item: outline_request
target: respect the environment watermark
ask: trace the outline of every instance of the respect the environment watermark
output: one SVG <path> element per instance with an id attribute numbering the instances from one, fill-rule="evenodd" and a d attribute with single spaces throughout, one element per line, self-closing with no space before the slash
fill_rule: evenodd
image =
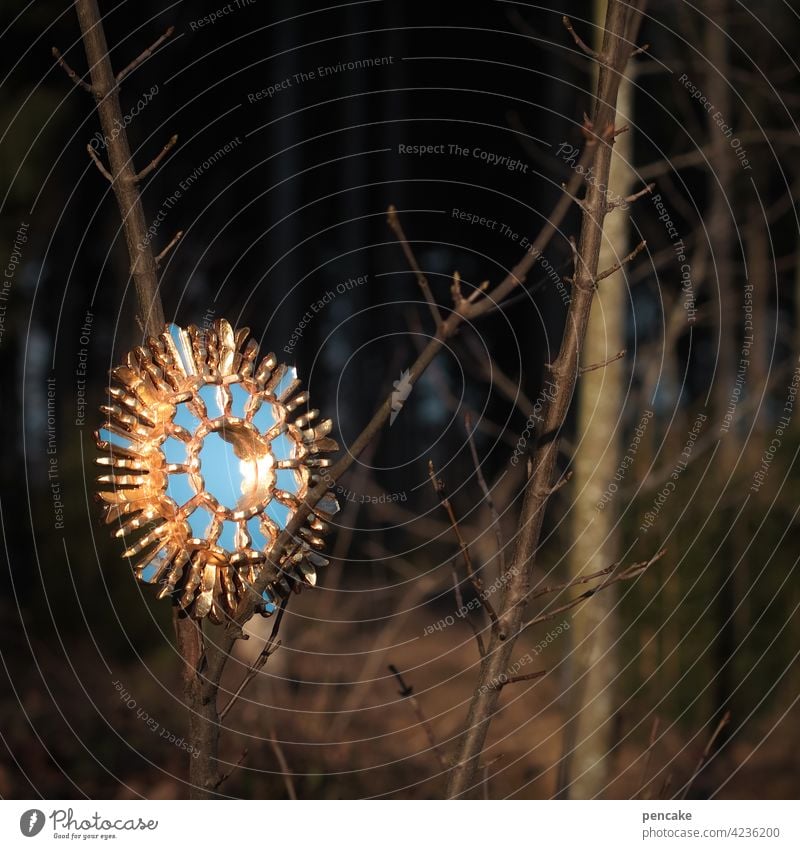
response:
<path id="1" fill-rule="evenodd" d="M 333 65 L 321 65 L 305 71 L 301 71 L 276 81 L 259 90 L 247 94 L 247 102 L 253 104 L 265 99 L 271 99 L 280 93 L 302 84 L 333 76 L 340 73 L 363 69 L 368 69 L 394 64 L 394 57 L 390 55 L 385 56 L 371 57 L 349 61 L 341 61 Z"/>
<path id="2" fill-rule="evenodd" d="M 217 150 L 196 167 L 178 183 L 178 187 L 163 201 L 160 207 L 148 229 L 144 239 L 137 247 L 140 252 L 150 244 L 159 231 L 161 226 L 166 219 L 169 211 L 176 205 L 183 196 L 204 174 L 218 162 L 241 145 L 241 138 L 237 136 Z"/>

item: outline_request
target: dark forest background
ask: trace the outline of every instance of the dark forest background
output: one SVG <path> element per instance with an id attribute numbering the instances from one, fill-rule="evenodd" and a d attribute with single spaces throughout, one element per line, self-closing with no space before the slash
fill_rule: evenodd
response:
<path id="1" fill-rule="evenodd" d="M 181 229 L 185 234 L 164 263 L 160 287 L 168 319 L 184 325 L 224 316 L 296 366 L 344 447 L 355 437 L 432 331 L 428 310 L 385 216 L 393 203 L 440 303 L 449 305 L 453 270 L 470 285 L 499 281 L 522 254 L 518 243 L 494 229 L 458 220 L 452 209 L 470 211 L 533 238 L 572 173 L 558 146 L 581 144 L 581 122 L 591 105 L 592 67 L 561 24 L 565 13 L 590 41 L 596 16 L 591 4 L 363 2 L 340 6 L 254 0 L 199 28 L 191 24 L 221 9 L 217 3 L 102 3 L 113 64 L 121 68 L 172 24 L 176 35 L 123 83 L 123 112 L 158 87 L 127 129 L 140 168 L 176 133 L 179 142 L 142 188 L 158 251 Z M 651 49 L 637 61 L 631 155 L 642 184 L 652 180 L 691 257 L 698 320 L 667 333 L 672 306 L 681 296 L 681 269 L 657 205 L 647 196 L 630 209 L 631 231 L 648 249 L 627 270 L 627 357 L 617 365 L 627 392 L 617 431 L 624 452 L 645 408 L 655 416 L 616 501 L 623 549 L 636 559 L 666 545 L 665 559 L 619 595 L 618 668 L 606 797 L 630 797 L 639 791 L 654 718 L 659 728 L 649 756 L 653 796 L 687 779 L 722 713 L 733 718 L 691 791 L 699 795 L 791 797 L 798 787 L 798 438 L 797 411 L 781 435 L 762 488 L 750 490 L 780 420 L 800 351 L 797 202 L 798 12 L 782 2 L 724 3 L 730 124 L 750 163 L 746 170 L 731 146 L 718 163 L 706 113 L 680 80 L 682 73 L 707 92 L 712 73 L 703 45 L 710 24 L 704 3 L 650 2 L 640 37 Z M 100 128 L 91 98 L 71 83 L 50 54 L 55 44 L 80 75 L 87 67 L 70 3 L 6 3 L 3 11 L 0 262 L 11 284 L 2 291 L 2 586 L 0 590 L 0 795 L 184 797 L 187 753 L 151 731 L 141 710 L 178 739 L 186 735 L 169 607 L 136 583 L 93 505 L 93 436 L 109 368 L 140 341 L 116 202 L 85 150 Z M 458 551 L 428 479 L 428 459 L 440 469 L 478 561 L 489 561 L 495 538 L 464 434 L 464 412 L 480 423 L 474 437 L 486 479 L 497 482 L 506 536 L 512 535 L 525 466 L 508 466 L 528 414 L 499 381 L 500 371 L 524 398 L 536 399 L 563 322 L 565 305 L 551 274 L 540 264 L 511 304 L 462 332 L 414 389 L 399 418 L 343 479 L 334 557 L 317 590 L 301 595 L 287 619 L 282 648 L 230 718 L 223 752 L 233 763 L 244 745 L 249 755 L 225 788 L 231 796 L 263 797 L 286 793 L 270 735 L 279 741 L 301 797 L 422 797 L 441 794 L 441 774 L 425 733 L 386 665 L 402 668 L 443 746 L 462 723 L 477 661 L 471 633 L 463 622 L 427 635 L 424 631 L 456 609 L 450 565 Z M 507 695 L 486 755 L 491 796 L 546 797 L 554 794 L 565 721 L 560 696 L 569 672 L 566 638 L 540 660 L 552 673 Z M 541 555 L 542 573 L 555 583 L 563 573 L 572 493 L 568 486 L 550 504 Z M 674 466 L 698 411 L 708 407 L 709 421 L 676 492 L 645 539 L 638 528 Z M 719 431 L 735 382 L 744 337 L 743 292 L 753 282 L 753 346 L 734 424 L 721 441 Z M 401 154 L 399 145 L 460 145 L 521 161 L 516 171 L 469 156 Z M 572 211 L 545 254 L 555 274 L 569 275 L 578 209 Z M 304 313 L 345 280 L 366 277 L 314 314 L 291 353 L 283 351 Z M 383 64 L 296 82 L 294 74 L 382 56 Z M 713 218 L 732 233 L 721 299 Z M 248 96 L 288 78 L 292 84 L 253 103 Z M 567 470 L 574 427 L 570 421 L 561 469 Z M 258 650 L 255 638 L 238 650 L 243 663 Z M 725 173 L 723 216 L 712 208 Z M 134 697 L 137 710 L 122 703 L 116 681 Z M 54 505 L 54 481 L 63 504 L 63 529 Z"/>

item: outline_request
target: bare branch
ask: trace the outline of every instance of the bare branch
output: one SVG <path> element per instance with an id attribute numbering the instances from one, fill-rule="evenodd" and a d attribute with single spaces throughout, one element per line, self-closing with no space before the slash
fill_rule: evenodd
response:
<path id="1" fill-rule="evenodd" d="M 606 203 L 605 210 L 607 213 L 619 208 L 623 208 L 627 209 L 629 205 L 635 202 L 642 197 L 652 192 L 655 187 L 655 183 L 650 183 L 642 189 L 625 197 L 617 197 L 613 200 Z"/>
<path id="2" fill-rule="evenodd" d="M 442 507 L 446 511 L 460 548 L 468 576 L 477 594 L 491 621 L 493 629 L 498 627 L 498 617 L 491 603 L 484 594 L 482 580 L 474 571 L 469 548 L 461 533 L 460 528 L 451 503 L 446 496 L 444 482 L 436 476 L 432 461 L 429 461 L 429 477 Z"/>
<path id="3" fill-rule="evenodd" d="M 137 183 L 141 181 L 156 169 L 168 152 L 174 147 L 178 140 L 178 135 L 174 134 L 168 141 L 154 159 L 143 169 L 133 177 L 133 181 Z"/>
<path id="4" fill-rule="evenodd" d="M 296 801 L 297 797 L 294 785 L 293 775 L 289 769 L 285 756 L 276 738 L 273 730 L 271 730 L 269 735 L 270 743 L 278 761 L 287 791 L 289 798 Z"/>
<path id="5" fill-rule="evenodd" d="M 185 231 L 181 230 L 178 230 L 170 241 L 156 257 L 156 262 L 157 266 L 160 266 L 163 260 L 183 236 Z"/>
<path id="6" fill-rule="evenodd" d="M 244 748 L 237 761 L 228 771 L 221 775 L 219 779 L 216 782 L 213 789 L 218 790 L 243 763 L 249 752 L 248 748 Z"/>
<path id="7" fill-rule="evenodd" d="M 490 284 L 488 280 L 484 281 L 477 287 L 475 287 L 468 297 L 464 298 L 461 287 L 461 277 L 459 271 L 454 271 L 453 276 L 453 282 L 451 286 L 451 293 L 456 311 L 468 310 L 470 306 L 476 302 L 478 298 L 488 290 Z"/>
<path id="8" fill-rule="evenodd" d="M 655 187 L 655 183 L 650 183 L 640 190 L 625 197 L 624 199 L 626 203 L 630 204 L 635 202 L 639 199 L 652 192 Z"/>
<path id="9" fill-rule="evenodd" d="M 577 243 L 574 237 L 570 236 L 569 241 L 571 249 L 573 261 L 573 275 L 564 277 L 565 282 L 569 282 L 572 285 L 589 293 L 593 293 L 596 287 L 596 280 L 592 278 L 592 274 L 579 274 L 579 267 L 585 265 L 578 251 Z M 587 208 L 580 202 L 582 208 L 587 212 Z"/>
<path id="10" fill-rule="evenodd" d="M 454 584 L 454 592 L 456 597 L 457 611 L 465 610 L 462 591 L 461 593 L 460 580 L 455 565 L 455 561 L 451 561 L 451 567 Z M 480 657 L 485 657 L 485 647 L 483 639 L 478 628 L 470 616 L 464 616 L 464 618 L 471 629 L 475 637 Z"/>
<path id="11" fill-rule="evenodd" d="M 682 799 L 686 798 L 695 780 L 702 770 L 709 758 L 717 739 L 722 732 L 730 723 L 731 719 L 731 715 L 730 711 L 726 711 L 720 720 L 708 741 L 694 770 L 689 780 L 684 787 L 680 797 Z"/>
<path id="12" fill-rule="evenodd" d="M 594 282 L 597 283 L 610 276 L 620 269 L 626 264 L 635 258 L 646 246 L 646 241 L 643 240 L 627 255 L 622 259 L 597 275 Z"/>
<path id="13" fill-rule="evenodd" d="M 413 687 L 407 685 L 400 672 L 394 664 L 389 664 L 388 668 L 396 678 L 400 687 L 399 695 L 408 701 L 415 713 L 419 722 L 423 728 L 427 737 L 430 749 L 436 757 L 442 770 L 447 771 L 448 765 L 445 757 L 436 741 L 432 728 L 429 722 L 417 700 L 413 694 Z"/>
<path id="14" fill-rule="evenodd" d="M 103 132 L 108 141 L 107 148 L 112 187 L 116 197 L 125 231 L 131 269 L 136 291 L 139 315 L 148 335 L 157 336 L 164 329 L 164 315 L 158 291 L 158 279 L 155 261 L 148 237 L 148 228 L 138 190 L 133 179 L 135 174 L 116 82 L 109 58 L 110 53 L 106 39 L 97 0 L 76 0 L 75 6 L 90 70 L 92 91 L 97 101 L 97 109 Z"/>
<path id="15" fill-rule="evenodd" d="M 573 471 L 569 470 L 551 487 L 547 493 L 548 498 L 565 486 L 569 482 L 573 476 Z"/>
<path id="16" fill-rule="evenodd" d="M 603 577 L 613 572 L 615 565 L 614 564 L 596 572 L 581 576 L 566 582 L 555 585 L 548 585 L 542 588 L 536 590 L 530 595 L 531 600 L 558 592 L 562 590 L 586 583 L 599 577 Z"/>
<path id="17" fill-rule="evenodd" d="M 662 558 L 666 552 L 666 549 L 662 549 L 649 560 L 634 564 L 629 568 L 611 576 L 600 584 L 582 593 L 568 602 L 550 611 L 546 611 L 534 617 L 523 625 L 520 630 L 524 630 L 534 625 L 551 619 L 579 605 L 597 593 L 617 583 L 639 577 L 650 566 Z"/>
<path id="18" fill-rule="evenodd" d="M 72 82 L 90 94 L 94 94 L 94 87 L 81 78 L 70 66 L 63 57 L 59 49 L 54 46 L 52 49 L 52 54 Z"/>
<path id="19" fill-rule="evenodd" d="M 111 183 L 113 183 L 113 176 L 106 168 L 99 156 L 91 144 L 87 144 L 87 151 L 90 157 L 102 175 Z"/>
<path id="20" fill-rule="evenodd" d="M 598 52 L 589 47 L 577 33 L 575 30 L 569 17 L 565 16 L 562 17 L 562 23 L 570 34 L 578 47 L 588 56 L 603 64 L 606 64 L 604 60 Z"/>
<path id="21" fill-rule="evenodd" d="M 497 553 L 501 574 L 505 574 L 505 546 L 500 521 L 500 517 L 483 474 L 473 437 L 472 416 L 468 411 L 464 417 L 464 421 L 467 438 L 478 482 L 491 516 L 497 542 Z"/>
<path id="22" fill-rule="evenodd" d="M 281 643 L 277 636 L 288 601 L 289 596 L 282 600 L 269 637 L 259 655 L 248 670 L 239 686 L 227 703 L 219 713 L 219 721 L 222 722 L 248 685 L 261 670 L 269 659 L 280 647 Z"/>
<path id="23" fill-rule="evenodd" d="M 626 349 L 622 349 L 615 355 L 604 361 L 586 366 L 580 368 L 579 373 L 582 374 L 603 368 L 614 362 L 618 361 L 624 357 L 626 353 Z"/>
<path id="24" fill-rule="evenodd" d="M 583 210 L 586 210 L 585 201 L 577 196 L 577 194 L 569 191 L 568 184 L 562 182 L 561 185 L 562 192 L 568 196 L 573 203 Z M 574 244 L 574 237 L 570 237 L 570 242 Z"/>
<path id="25" fill-rule="evenodd" d="M 147 59 L 169 38 L 173 35 L 175 29 L 174 26 L 170 26 L 151 46 L 147 48 L 137 57 L 116 75 L 116 83 L 118 84 Z"/>
<path id="26" fill-rule="evenodd" d="M 442 323 L 442 316 L 429 285 L 427 278 L 421 270 L 414 253 L 409 244 L 401 223 L 395 205 L 389 205 L 387 221 L 399 242 L 406 257 L 408 263 L 415 275 L 419 286 L 429 306 L 436 328 Z"/>
<path id="27" fill-rule="evenodd" d="M 481 294 L 487 291 L 490 285 L 489 281 L 485 280 L 477 287 L 473 291 L 466 300 L 467 304 L 472 304 L 477 301 Z"/>
<path id="28" fill-rule="evenodd" d="M 540 678 L 546 674 L 548 670 L 542 670 L 526 674 L 502 678 L 491 686 L 498 691 L 508 685 L 536 679 Z"/>

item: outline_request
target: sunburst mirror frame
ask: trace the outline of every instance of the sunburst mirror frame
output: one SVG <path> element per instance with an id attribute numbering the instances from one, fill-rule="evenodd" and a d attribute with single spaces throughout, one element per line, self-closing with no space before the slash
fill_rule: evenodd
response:
<path id="1" fill-rule="evenodd" d="M 109 403 L 100 408 L 107 418 L 95 435 L 104 472 L 98 479 L 105 523 L 119 523 L 114 535 L 125 539 L 134 574 L 142 582 L 159 586 L 158 598 L 173 597 L 194 618 L 221 622 L 231 616 L 260 575 L 272 545 L 331 461 L 322 455 L 339 449 L 331 437 L 332 420 L 317 422 L 318 410 L 299 411 L 308 405 L 308 392 L 300 392 L 295 368 L 280 364 L 271 352 L 256 365 L 259 347 L 246 328 L 235 330 L 226 320 L 217 320 L 207 329 L 166 324 L 164 331 L 127 355 L 124 363 L 110 371 Z M 280 562 L 280 575 L 265 588 L 260 612 L 269 616 L 289 593 L 316 584 L 316 570 L 329 562 L 318 553 L 339 505 L 330 491 L 318 502 Z"/>

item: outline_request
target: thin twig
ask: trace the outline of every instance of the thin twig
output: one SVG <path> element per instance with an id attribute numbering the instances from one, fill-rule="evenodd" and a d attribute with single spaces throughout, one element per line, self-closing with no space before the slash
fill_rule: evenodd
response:
<path id="1" fill-rule="evenodd" d="M 571 248 L 573 268 L 573 272 L 572 276 L 564 276 L 563 279 L 572 285 L 593 293 L 596 286 L 596 280 L 592 279 L 590 274 L 580 275 L 577 268 L 584 262 L 579 254 L 576 240 L 573 236 L 569 236 L 569 243 Z M 582 201 L 575 200 L 586 211 Z"/>
<path id="2" fill-rule="evenodd" d="M 536 624 L 553 619 L 560 614 L 569 610 L 579 605 L 599 592 L 617 583 L 638 577 L 649 567 L 664 556 L 666 549 L 662 549 L 649 560 L 635 564 L 623 571 L 613 575 L 595 587 L 585 591 L 575 598 L 553 610 L 544 612 L 531 619 L 522 626 L 520 632 Z"/>
<path id="3" fill-rule="evenodd" d="M 442 323 L 442 315 L 433 295 L 427 278 L 421 270 L 414 253 L 411 248 L 401 223 L 395 205 L 389 205 L 387 221 L 399 242 L 406 257 L 408 263 L 415 275 L 419 286 L 429 306 L 436 328 Z"/>
<path id="4" fill-rule="evenodd" d="M 215 784 L 213 789 L 215 790 L 219 789 L 242 764 L 247 756 L 248 754 L 248 749 L 244 748 L 239 758 L 235 764 L 231 766 L 231 768 L 220 777 Z"/>
<path id="5" fill-rule="evenodd" d="M 168 152 L 174 147 L 178 140 L 178 135 L 174 134 L 168 141 L 161 150 L 147 166 L 135 175 L 134 182 L 140 182 L 156 169 Z"/>
<path id="6" fill-rule="evenodd" d="M 655 187 L 655 183 L 650 183 L 640 190 L 621 199 L 612 201 L 606 205 L 606 211 L 611 211 L 616 208 L 625 205 L 630 205 L 645 195 L 650 194 Z"/>
<path id="7" fill-rule="evenodd" d="M 471 413 L 467 412 L 464 417 L 465 429 L 477 480 L 482 492 L 491 516 L 497 542 L 497 552 L 501 574 L 505 574 L 505 556 L 504 552 L 505 546 L 500 521 L 500 517 L 493 500 L 490 490 L 484 477 L 473 436 L 473 423 Z"/>
<path id="8" fill-rule="evenodd" d="M 456 598 L 457 611 L 461 611 L 465 610 L 460 584 L 460 580 L 455 565 L 454 559 L 451 564 L 454 583 L 454 590 Z M 485 655 L 485 645 L 478 627 L 468 615 L 464 615 L 463 617 L 473 632 L 477 643 L 479 655 L 482 659 Z"/>
<path id="9" fill-rule="evenodd" d="M 568 188 L 568 184 L 561 182 L 561 188 L 562 192 L 570 197 L 571 201 L 581 209 L 585 211 L 586 208 L 584 199 L 578 197 L 576 193 L 571 193 Z M 574 242 L 574 237 L 570 237 L 570 242 Z M 573 255 L 575 255 L 575 251 L 573 249 Z"/>
<path id="10" fill-rule="evenodd" d="M 456 536 L 464 561 L 468 576 L 477 594 L 491 621 L 493 629 L 498 626 L 498 617 L 491 603 L 484 594 L 482 580 L 474 571 L 469 548 L 463 537 L 454 511 L 445 491 L 444 482 L 436 476 L 432 461 L 429 461 L 429 477 L 441 504 L 447 513 L 452 528 Z"/>
<path id="11" fill-rule="evenodd" d="M 87 92 L 93 95 L 94 91 L 93 86 L 81 78 L 71 67 L 66 61 L 57 47 L 52 47 L 52 54 L 72 82 Z"/>
<path id="12" fill-rule="evenodd" d="M 278 761 L 289 798 L 296 801 L 297 797 L 294 785 L 293 775 L 289 769 L 285 756 L 276 738 L 273 730 L 271 730 L 269 735 L 270 743 Z"/>
<path id="13" fill-rule="evenodd" d="M 709 739 L 693 772 L 683 791 L 679 797 L 685 800 L 694 782 L 702 770 L 709 758 L 711 752 L 719 736 L 731 720 L 731 712 L 726 710 Z"/>
<path id="14" fill-rule="evenodd" d="M 564 487 L 570 481 L 573 476 L 573 470 L 568 470 L 556 483 L 549 488 L 548 497 L 552 496 L 555 493 Z"/>
<path id="15" fill-rule="evenodd" d="M 500 690 L 507 685 L 514 684 L 526 681 L 538 679 L 547 674 L 547 670 L 541 670 L 539 671 L 510 677 L 502 678 L 493 685 L 493 689 Z"/>
<path id="16" fill-rule="evenodd" d="M 219 720 L 222 721 L 249 684 L 265 665 L 271 655 L 280 648 L 281 642 L 276 639 L 288 601 L 289 596 L 282 600 L 270 634 L 263 649 L 248 670 L 239 686 L 227 703 L 219 713 Z"/>
<path id="17" fill-rule="evenodd" d="M 160 266 L 163 260 L 183 236 L 185 231 L 181 230 L 178 230 L 170 241 L 156 257 L 156 262 L 157 266 Z"/>
<path id="18" fill-rule="evenodd" d="M 137 57 L 116 75 L 116 80 L 117 84 L 121 83 L 123 79 L 127 76 L 155 52 L 174 32 L 174 26 L 170 26 L 151 46 L 147 48 Z"/>
<path id="19" fill-rule="evenodd" d="M 108 171 L 97 153 L 94 149 L 91 144 L 87 144 L 87 151 L 90 157 L 102 175 L 111 183 L 113 183 L 113 175 Z"/>
<path id="20" fill-rule="evenodd" d="M 595 283 L 598 283 L 602 280 L 610 276 L 622 268 L 622 266 L 628 263 L 636 257 L 646 246 L 646 241 L 643 240 L 627 255 L 619 261 L 597 275 L 595 279 Z"/>
<path id="21" fill-rule="evenodd" d="M 615 355 L 603 361 L 586 366 L 580 368 L 579 373 L 582 375 L 589 372 L 603 368 L 614 362 L 624 357 L 626 353 L 626 349 L 622 349 Z"/>
<path id="22" fill-rule="evenodd" d="M 451 287 L 451 294 L 456 310 L 468 309 L 473 304 L 489 289 L 490 282 L 485 279 L 482 283 L 475 287 L 468 297 L 464 298 L 461 286 L 461 278 L 460 274 L 457 270 L 453 272 L 453 281 Z"/>
<path id="23" fill-rule="evenodd" d="M 480 284 L 474 288 L 473 292 L 467 297 L 466 302 L 468 304 L 472 304 L 476 302 L 482 294 L 489 290 L 490 284 L 490 280 L 485 280 Z"/>
<path id="24" fill-rule="evenodd" d="M 394 664 L 389 664 L 388 668 L 396 678 L 400 687 L 399 695 L 408 701 L 411 705 L 419 722 L 422 726 L 426 734 L 430 749 L 435 755 L 442 770 L 446 772 L 449 768 L 445 757 L 438 745 L 432 728 L 429 722 L 417 700 L 413 694 L 413 688 L 406 683 L 398 669 Z"/>
<path id="25" fill-rule="evenodd" d="M 563 583 L 555 585 L 550 585 L 537 589 L 531 594 L 530 599 L 533 600 L 546 595 L 550 595 L 560 591 L 574 587 L 608 575 L 614 570 L 615 564 L 614 564 L 596 572 L 580 576 Z"/>
<path id="26" fill-rule="evenodd" d="M 562 23 L 573 38 L 576 44 L 585 54 L 598 61 L 601 61 L 600 54 L 585 43 L 575 30 L 569 17 L 563 15 L 562 19 Z"/>

